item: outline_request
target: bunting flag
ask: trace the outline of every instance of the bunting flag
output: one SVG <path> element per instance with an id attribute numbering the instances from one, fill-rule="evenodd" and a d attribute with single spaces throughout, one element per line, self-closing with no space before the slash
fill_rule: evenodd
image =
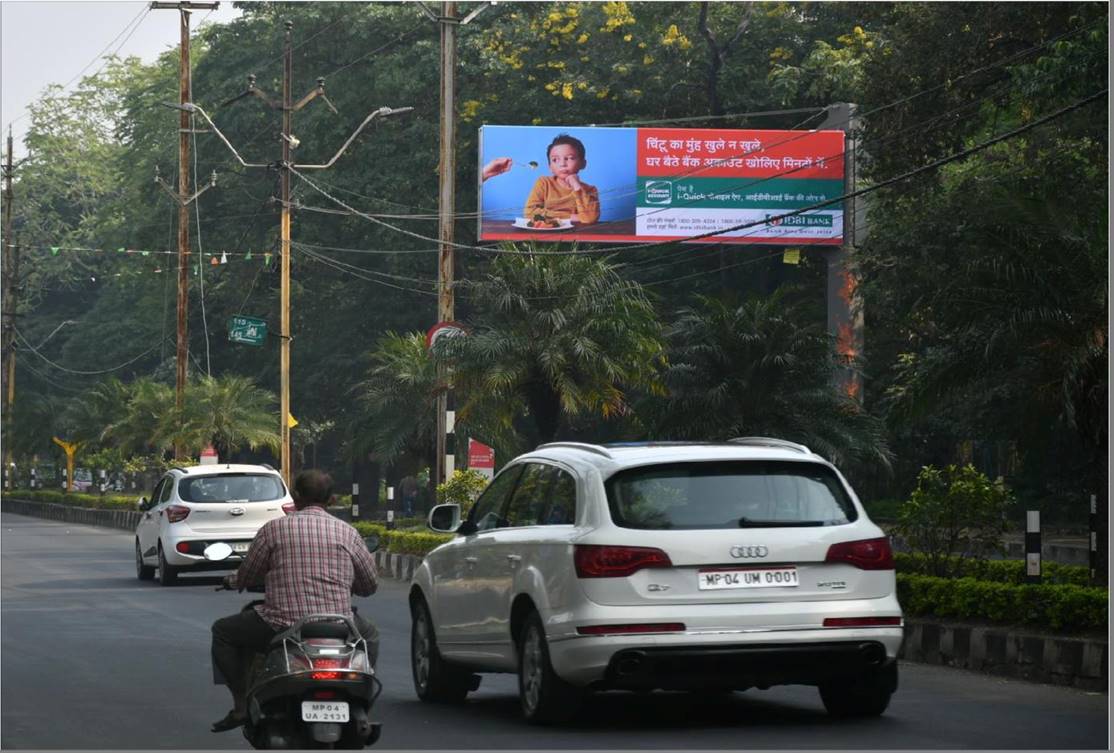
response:
<path id="1" fill-rule="evenodd" d="M 50 256 L 57 257 L 66 252 L 89 253 L 147 257 L 175 257 L 180 253 L 176 250 L 157 250 L 133 249 L 123 245 L 114 249 L 95 247 L 42 245 L 44 246 L 23 246 L 28 249 L 38 248 L 49 252 Z M 200 266 L 207 259 L 210 266 L 220 266 L 239 261 L 247 262 L 258 258 L 255 252 L 250 250 L 240 252 L 225 250 L 210 252 L 192 252 L 197 255 L 197 266 L 193 266 L 193 275 L 198 277 Z M 148 274 L 177 273 L 177 267 L 158 264 L 152 269 L 127 268 L 119 272 L 103 274 L 101 282 L 111 278 L 132 277 Z M 265 266 L 270 264 L 272 253 L 264 252 L 262 262 Z M 92 282 L 98 282 L 98 277 L 90 275 L 88 279 Z"/>

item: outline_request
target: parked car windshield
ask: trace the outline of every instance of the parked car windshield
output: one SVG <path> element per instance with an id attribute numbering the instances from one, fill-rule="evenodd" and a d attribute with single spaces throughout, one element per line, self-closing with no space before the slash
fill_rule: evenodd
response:
<path id="1" fill-rule="evenodd" d="M 231 473 L 184 478 L 179 481 L 178 492 L 180 499 L 191 502 L 266 501 L 281 498 L 284 494 L 284 489 L 278 477 L 268 474 Z"/>
<path id="2" fill-rule="evenodd" d="M 849 523 L 858 517 L 854 506 L 835 473 L 826 466 L 814 463 L 762 461 L 716 461 L 647 466 L 620 471 L 607 481 L 606 490 L 612 519 L 617 526 L 640 529 L 719 529 L 761 527 L 827 526 Z"/>

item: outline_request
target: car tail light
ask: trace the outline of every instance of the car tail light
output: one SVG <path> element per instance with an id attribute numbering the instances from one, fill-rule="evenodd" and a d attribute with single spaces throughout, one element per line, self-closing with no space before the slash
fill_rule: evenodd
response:
<path id="1" fill-rule="evenodd" d="M 902 621 L 902 617 L 843 617 L 841 618 L 825 618 L 823 621 L 823 627 L 862 627 L 885 626 L 901 626 Z"/>
<path id="2" fill-rule="evenodd" d="M 845 562 L 861 569 L 868 570 L 895 570 L 892 550 L 887 537 L 879 538 L 839 543 L 830 546 L 824 562 Z"/>
<path id="3" fill-rule="evenodd" d="M 643 547 L 586 545 L 574 545 L 574 561 L 576 573 L 579 578 L 625 577 L 645 568 L 655 568 L 672 567 L 672 562 L 666 553 L 660 549 Z"/>
<path id="4" fill-rule="evenodd" d="M 282 509 L 284 513 L 288 515 L 293 513 L 297 510 L 293 502 L 282 503 Z"/>
<path id="5" fill-rule="evenodd" d="M 181 505 L 171 505 L 166 508 L 166 513 L 168 522 L 173 523 L 179 522 L 187 518 L 191 511 L 189 507 Z"/>
<path id="6" fill-rule="evenodd" d="M 686 629 L 684 623 L 643 623 L 641 624 L 624 624 L 583 626 L 577 627 L 578 634 L 587 635 L 630 634 L 645 633 L 682 632 Z"/>

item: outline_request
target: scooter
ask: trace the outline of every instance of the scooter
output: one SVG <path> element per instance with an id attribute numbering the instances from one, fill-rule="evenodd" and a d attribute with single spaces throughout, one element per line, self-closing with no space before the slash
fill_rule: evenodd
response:
<path id="1" fill-rule="evenodd" d="M 320 614 L 308 616 L 273 638 L 266 654 L 257 654 L 248 674 L 247 691 L 248 720 L 242 729 L 245 737 L 255 749 L 304 749 L 321 748 L 358 749 L 375 744 L 381 733 L 381 723 L 371 721 L 371 710 L 382 688 L 368 657 L 368 647 L 354 620 L 341 615 Z M 231 555 L 231 547 L 223 542 L 208 545 L 203 554 L 207 560 L 220 561 Z M 372 552 L 377 548 L 377 538 L 365 540 Z M 250 610 L 262 601 L 255 600 L 244 608 Z M 261 591 L 262 587 L 249 587 L 249 591 Z M 228 590 L 222 585 L 215 590 Z"/>

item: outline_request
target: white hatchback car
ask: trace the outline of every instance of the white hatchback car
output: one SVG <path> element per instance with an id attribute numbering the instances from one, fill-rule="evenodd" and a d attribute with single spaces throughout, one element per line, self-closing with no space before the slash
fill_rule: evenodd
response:
<path id="1" fill-rule="evenodd" d="M 141 498 L 137 506 L 142 515 L 135 532 L 135 553 L 137 577 L 142 580 L 151 579 L 157 573 L 161 585 L 172 585 L 180 572 L 236 568 L 256 533 L 268 521 L 294 511 L 294 504 L 280 474 L 269 466 L 255 465 L 211 464 L 170 469 L 159 482 L 149 498 Z M 209 562 L 201 555 L 207 545 L 217 542 L 227 542 L 233 549 L 233 556 L 221 562 Z"/>
<path id="2" fill-rule="evenodd" d="M 427 555 L 414 576 L 410 593 L 412 670 L 417 694 L 424 701 L 458 702 L 479 685 L 478 672 L 518 672 L 521 708 L 527 720 L 545 722 L 570 717 L 588 691 L 669 689 L 720 692 L 792 683 L 818 686 L 823 703 L 832 715 L 881 715 L 897 685 L 897 656 L 904 636 L 891 548 L 884 532 L 869 519 L 848 483 L 832 465 L 799 444 L 754 436 L 720 444 L 658 443 L 604 446 L 565 442 L 547 444 L 510 462 L 492 481 L 462 522 L 458 505 L 435 506 L 428 518 L 432 530 L 459 534 Z"/>

